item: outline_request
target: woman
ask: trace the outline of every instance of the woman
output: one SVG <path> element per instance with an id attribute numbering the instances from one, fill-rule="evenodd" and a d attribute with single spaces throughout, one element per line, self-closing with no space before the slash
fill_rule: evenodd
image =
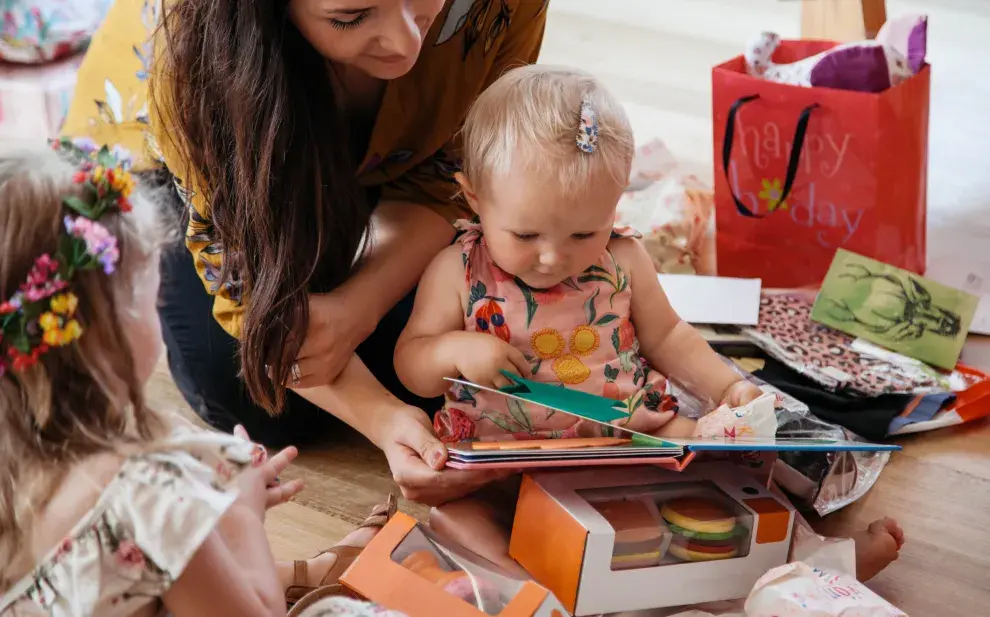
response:
<path id="1" fill-rule="evenodd" d="M 117 0 L 81 68 L 78 91 L 63 132 L 121 144 L 141 155 L 146 125 L 153 127 L 142 168 L 161 158 L 188 209 L 187 248 L 170 256 L 163 267 L 162 318 L 172 374 L 189 403 L 211 424 L 227 431 L 239 423 L 267 443 L 303 442 L 349 423 L 383 450 L 405 497 L 431 504 L 461 496 L 492 480 L 491 474 L 445 471 L 446 452 L 426 412 L 432 402 L 414 398 L 400 386 L 392 367 L 392 350 L 409 312 L 410 294 L 429 261 L 454 237 L 450 222 L 465 212 L 453 200 L 456 133 L 473 99 L 508 68 L 535 61 L 542 41 L 548 0 L 273 0 L 247 3 L 234 0 L 175 0 L 161 16 L 156 0 Z M 161 20 L 160 45 L 154 49 L 144 36 Z"/>

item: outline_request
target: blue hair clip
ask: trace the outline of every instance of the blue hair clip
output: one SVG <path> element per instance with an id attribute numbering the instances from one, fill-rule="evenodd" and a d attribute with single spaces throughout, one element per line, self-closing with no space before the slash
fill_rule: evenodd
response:
<path id="1" fill-rule="evenodd" d="M 599 127 L 597 115 L 591 104 L 590 99 L 586 98 L 581 102 L 579 129 L 576 138 L 576 143 L 579 149 L 584 152 L 590 154 L 595 152 L 597 148 L 599 132 Z"/>

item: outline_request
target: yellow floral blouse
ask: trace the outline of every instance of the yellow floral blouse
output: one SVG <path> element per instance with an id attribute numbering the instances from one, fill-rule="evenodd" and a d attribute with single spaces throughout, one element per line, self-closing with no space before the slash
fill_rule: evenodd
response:
<path id="1" fill-rule="evenodd" d="M 544 34 L 547 0 L 448 0 L 428 33 L 419 60 L 408 74 L 387 84 L 365 157 L 357 171 L 362 186 L 381 186 L 381 199 L 427 205 L 452 222 L 467 213 L 452 199 L 457 187 L 452 177 L 458 161 L 457 133 L 475 97 L 509 68 L 536 61 Z M 172 152 L 154 146 L 168 140 L 153 138 L 161 132 L 149 122 L 147 79 L 152 68 L 153 44 L 150 36 L 160 18 L 160 0 L 116 0 L 100 30 L 96 33 L 79 73 L 77 89 L 62 132 L 70 137 L 89 137 L 97 142 L 124 146 L 135 156 L 135 170 L 147 170 L 162 162 L 173 171 L 184 169 Z M 189 205 L 190 220 L 185 240 L 205 285 L 215 297 L 213 315 L 229 334 L 239 337 L 244 307 L 240 280 L 221 281 L 219 275 L 223 254 L 210 221 L 210 208 L 193 183 L 177 177 L 180 193 Z"/>

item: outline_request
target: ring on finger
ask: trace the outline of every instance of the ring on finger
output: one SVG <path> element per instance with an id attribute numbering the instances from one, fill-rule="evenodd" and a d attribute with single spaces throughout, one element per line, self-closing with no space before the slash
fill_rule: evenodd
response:
<path id="1" fill-rule="evenodd" d="M 273 488 L 277 487 L 281 485 L 281 481 L 279 477 L 277 476 L 268 484 L 267 488 Z"/>
<path id="2" fill-rule="evenodd" d="M 291 367 L 291 373 L 292 381 L 293 385 L 298 385 L 300 382 L 302 377 L 300 368 L 298 363 L 293 363 Z"/>

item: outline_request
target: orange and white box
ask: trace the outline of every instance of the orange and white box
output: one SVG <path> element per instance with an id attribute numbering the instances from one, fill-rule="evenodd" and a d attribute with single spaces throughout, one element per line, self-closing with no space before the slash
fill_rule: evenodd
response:
<path id="1" fill-rule="evenodd" d="M 414 617 L 561 617 L 567 614 L 564 608 L 546 588 L 530 580 L 519 580 L 497 566 L 463 548 L 439 539 L 426 527 L 404 513 L 397 513 L 375 537 L 341 578 L 341 582 L 361 596 L 384 607 Z"/>
<path id="2" fill-rule="evenodd" d="M 795 514 L 792 506 L 776 496 L 747 470 L 731 464 L 702 462 L 681 473 L 652 467 L 549 471 L 524 475 L 516 511 L 510 545 L 510 555 L 555 595 L 572 615 L 583 616 L 684 605 L 746 597 L 759 578 L 770 569 L 787 563 Z"/>

